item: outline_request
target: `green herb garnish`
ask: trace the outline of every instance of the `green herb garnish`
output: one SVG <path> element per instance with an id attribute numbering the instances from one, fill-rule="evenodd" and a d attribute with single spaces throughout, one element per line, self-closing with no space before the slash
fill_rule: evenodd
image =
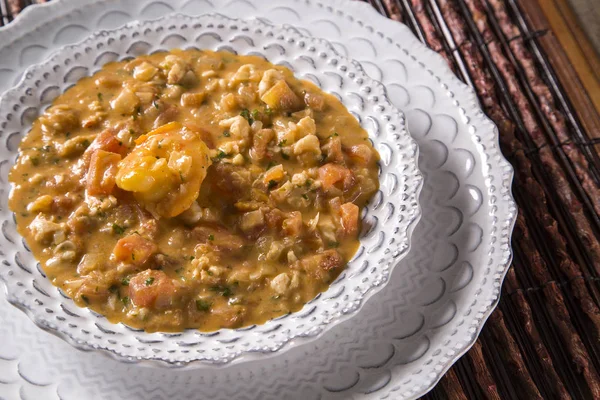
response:
<path id="1" fill-rule="evenodd" d="M 149 286 L 153 284 L 155 280 L 155 278 L 154 277 L 150 277 L 146 279 L 145 284 L 147 286 Z"/>
<path id="2" fill-rule="evenodd" d="M 124 286 L 129 286 L 130 278 L 126 277 L 127 278 L 122 278 L 121 283 Z"/>
<path id="3" fill-rule="evenodd" d="M 249 110 L 247 109 L 243 109 L 240 113 L 240 115 L 248 121 L 249 125 L 252 125 L 253 121 L 254 122 L 253 118 L 252 118 Z"/>
<path id="4" fill-rule="evenodd" d="M 201 311 L 206 312 L 210 310 L 212 304 L 211 303 L 204 300 L 199 299 L 197 300 L 196 301 L 196 307 L 198 311 Z"/>
<path id="5" fill-rule="evenodd" d="M 115 223 L 113 223 L 112 227 L 113 233 L 120 235 L 124 233 L 126 228 L 123 227 L 118 225 Z"/>
<path id="6" fill-rule="evenodd" d="M 232 289 L 228 286 L 222 286 L 218 285 L 220 286 L 214 286 L 210 288 L 210 290 L 218 293 L 222 296 L 225 297 L 229 297 L 233 295 L 234 294 Z"/>
<path id="7" fill-rule="evenodd" d="M 223 136 L 226 137 L 230 137 L 231 135 L 230 131 L 226 130 L 223 132 Z"/>
<path id="8" fill-rule="evenodd" d="M 208 239 L 210 241 L 214 241 L 214 236 L 213 234 L 209 234 Z"/>

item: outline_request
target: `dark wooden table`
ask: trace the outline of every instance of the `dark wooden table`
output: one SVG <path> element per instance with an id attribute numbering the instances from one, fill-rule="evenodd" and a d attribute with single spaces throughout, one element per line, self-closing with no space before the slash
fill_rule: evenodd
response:
<path id="1" fill-rule="evenodd" d="M 407 24 L 423 42 L 444 56 L 458 76 L 475 87 L 485 111 L 498 124 L 503 152 L 516 169 L 514 192 L 519 208 L 519 216 L 514 235 L 514 262 L 505 282 L 500 305 L 490 318 L 476 344 L 445 376 L 426 399 L 600 399 L 600 63 L 598 56 L 566 0 L 370 0 L 371 4 L 384 15 Z M 26 6 L 43 0 L 0 0 L 2 14 L 0 25 L 8 23 Z"/>

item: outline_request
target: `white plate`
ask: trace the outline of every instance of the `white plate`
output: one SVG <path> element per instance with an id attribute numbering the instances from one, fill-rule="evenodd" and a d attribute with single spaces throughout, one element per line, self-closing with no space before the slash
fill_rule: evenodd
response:
<path id="1" fill-rule="evenodd" d="M 410 130 L 421 147 L 421 167 L 427 178 L 421 197 L 423 217 L 414 234 L 413 250 L 391 276 L 389 285 L 364 307 L 359 316 L 338 327 L 315 342 L 265 362 L 236 366 L 217 372 L 158 371 L 131 367 L 87 353 L 77 352 L 58 339 L 40 332 L 27 318 L 4 302 L 0 303 L 0 357 L 13 359 L 0 362 L 1 391 L 8 398 L 26 397 L 71 399 L 78 398 L 205 398 L 226 399 L 249 398 L 379 398 L 400 399 L 415 398 L 431 388 L 454 361 L 470 347 L 498 299 L 501 283 L 510 261 L 510 238 L 516 210 L 509 190 L 513 171 L 499 153 L 496 128 L 481 112 L 475 94 L 452 75 L 442 59 L 417 41 L 407 27 L 386 19 L 361 2 L 330 1 L 325 4 L 311 0 L 243 1 L 173 0 L 167 3 L 155 0 L 126 1 L 78 0 L 55 0 L 47 5 L 33 8 L 8 29 L 0 30 L 0 42 L 9 46 L 0 50 L 0 85 L 14 81 L 23 68 L 46 57 L 55 47 L 81 39 L 95 29 L 115 27 L 133 19 L 156 18 L 174 10 L 196 15 L 216 10 L 232 17 L 259 16 L 278 24 L 288 23 L 301 28 L 303 32 L 328 39 L 342 53 L 359 61 L 373 78 L 383 81 L 394 104 L 406 112 Z M 422 287 L 420 295 L 407 295 L 405 289 L 412 284 Z M 416 307 L 418 312 L 407 312 L 408 307 Z"/>
<path id="2" fill-rule="evenodd" d="M 83 350 L 100 350 L 123 362 L 145 362 L 164 367 L 211 367 L 222 364 L 266 358 L 315 339 L 334 326 L 358 313 L 365 301 L 382 289 L 393 269 L 410 250 L 410 237 L 419 218 L 418 195 L 424 179 L 417 167 L 418 148 L 405 127 L 405 116 L 391 105 L 381 84 L 369 78 L 355 61 L 340 57 L 328 42 L 299 34 L 296 30 L 268 25 L 258 20 L 231 19 L 219 14 L 208 14 L 198 17 L 175 14 L 155 21 L 133 22 L 122 28 L 94 33 L 79 44 L 63 47 L 47 61 L 27 69 L 25 76 L 16 87 L 5 92 L 0 100 L 0 138 L 0 157 L 8 162 L 0 172 L 0 219 L 3 233 L 0 237 L 0 249 L 6 266 L 0 270 L 0 279 L 6 283 L 8 301 L 26 312 L 37 325 Z M 95 74 L 105 63 L 172 49 L 193 47 L 203 49 L 264 57 L 275 64 L 288 66 L 298 78 L 309 80 L 339 99 L 360 122 L 381 156 L 379 167 L 380 188 L 365 208 L 362 216 L 365 228 L 361 235 L 359 248 L 344 270 L 326 291 L 317 296 L 296 313 L 283 315 L 264 324 L 204 333 L 191 329 L 178 333 L 149 333 L 120 324 L 111 324 L 102 315 L 79 307 L 49 282 L 17 231 L 14 215 L 8 207 L 8 173 L 17 157 L 19 141 L 30 131 L 34 118 L 81 78 Z"/>

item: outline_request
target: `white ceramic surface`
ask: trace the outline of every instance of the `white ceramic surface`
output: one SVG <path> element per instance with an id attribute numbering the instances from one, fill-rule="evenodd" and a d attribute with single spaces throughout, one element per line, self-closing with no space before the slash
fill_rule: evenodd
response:
<path id="1" fill-rule="evenodd" d="M 366 76 L 359 64 L 339 56 L 328 42 L 297 34 L 295 30 L 272 26 L 255 19 L 250 21 L 229 18 L 216 14 L 193 17 L 176 14 L 156 21 L 130 23 L 124 28 L 96 33 L 79 44 L 62 48 L 47 61 L 27 69 L 24 78 L 15 88 L 5 92 L 0 100 L 0 142 L 0 158 L 9 161 L 0 172 L 1 185 L 0 212 L 3 233 L 0 237 L 0 250 L 3 254 L 4 267 L 0 269 L 0 277 L 6 285 L 9 302 L 26 312 L 35 323 L 81 349 L 106 351 L 109 355 L 126 362 L 152 361 L 160 366 L 199 367 L 263 358 L 291 347 L 290 340 L 295 346 L 316 338 L 326 330 L 357 313 L 366 300 L 381 289 L 388 280 L 390 272 L 407 253 L 410 247 L 410 237 L 420 215 L 418 196 L 423 179 L 417 165 L 418 148 L 405 128 L 405 117 L 387 101 L 384 86 Z M 265 57 L 272 63 L 288 66 L 298 78 L 309 80 L 337 97 L 361 123 L 381 156 L 379 172 L 380 188 L 363 213 L 364 230 L 357 253 L 327 291 L 319 295 L 297 312 L 279 317 L 262 325 L 204 333 L 190 329 L 178 334 L 150 333 L 109 322 L 101 315 L 78 307 L 49 282 L 17 232 L 13 215 L 8 206 L 8 172 L 18 154 L 18 143 L 30 131 L 32 122 L 58 96 L 82 78 L 98 71 L 105 63 L 170 49 L 191 47 Z"/>
<path id="2" fill-rule="evenodd" d="M 214 399 L 330 399 L 364 398 L 403 399 L 416 398 L 431 388 L 454 361 L 472 345 L 485 319 L 496 305 L 502 280 L 510 260 L 510 236 L 516 212 L 510 193 L 512 170 L 499 153 L 495 126 L 483 115 L 473 91 L 459 82 L 440 58 L 417 41 L 407 27 L 382 17 L 363 2 L 296 0 L 257 1 L 159 0 L 120 1 L 112 0 L 55 0 L 47 5 L 32 8 L 10 28 L 0 30 L 0 62 L 0 90 L 16 80 L 22 69 L 45 58 L 60 45 L 71 43 L 100 28 L 112 28 L 135 19 L 152 19 L 177 10 L 194 16 L 215 10 L 232 17 L 258 17 L 280 24 L 290 23 L 305 33 L 329 39 L 339 52 L 359 61 L 370 76 L 385 83 L 392 102 L 406 112 L 409 129 L 419 144 L 425 183 L 421 197 L 423 217 L 415 231 L 413 248 L 391 276 L 389 284 L 355 318 L 331 330 L 317 341 L 264 362 L 254 362 L 214 372 L 174 371 L 147 369 L 121 364 L 92 353 L 81 353 L 35 327 L 23 314 L 0 299 L 0 392 L 5 398 L 98 399 L 110 398 L 155 399 L 209 398 Z M 408 295 L 406 287 L 419 286 L 419 294 Z"/>

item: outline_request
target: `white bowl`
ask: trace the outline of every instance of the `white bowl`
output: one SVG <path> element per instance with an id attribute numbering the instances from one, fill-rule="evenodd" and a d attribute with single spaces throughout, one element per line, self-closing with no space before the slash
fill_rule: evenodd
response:
<path id="1" fill-rule="evenodd" d="M 412 232 L 420 216 L 418 198 L 423 179 L 417 165 L 418 147 L 407 131 L 403 114 L 388 101 L 384 87 L 366 76 L 359 64 L 339 56 L 328 42 L 300 35 L 295 29 L 270 26 L 259 21 L 234 20 L 214 14 L 197 17 L 175 15 L 151 22 L 136 22 L 116 30 L 98 32 L 79 44 L 62 48 L 48 61 L 27 70 L 18 86 L 6 92 L 0 102 L 0 149 L 0 173 L 2 233 L 0 243 L 4 266 L 0 270 L 0 278 L 6 283 L 8 301 L 27 313 L 37 325 L 83 350 L 97 349 L 126 362 L 146 361 L 148 365 L 197 367 L 218 365 L 268 356 L 316 338 L 326 330 L 356 314 L 367 299 L 380 290 L 388 280 L 391 269 L 408 253 Z M 311 80 L 324 90 L 337 96 L 367 131 L 380 155 L 380 188 L 362 216 L 369 229 L 361 235 L 361 245 L 356 255 L 329 289 L 307 304 L 298 312 L 258 325 L 233 330 L 223 329 L 210 334 L 188 329 L 180 334 L 148 333 L 120 324 L 111 324 L 102 316 L 88 309 L 81 308 L 50 283 L 17 232 L 14 217 L 7 204 L 10 187 L 7 177 L 17 155 L 19 142 L 28 132 L 34 119 L 59 95 L 83 77 L 95 73 L 107 62 L 168 49 L 190 47 L 264 56 L 272 63 L 288 66 L 299 78 Z"/>

